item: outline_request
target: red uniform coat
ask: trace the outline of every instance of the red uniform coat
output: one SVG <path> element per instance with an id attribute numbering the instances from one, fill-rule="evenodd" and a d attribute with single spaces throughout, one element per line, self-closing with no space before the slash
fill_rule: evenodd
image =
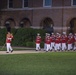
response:
<path id="1" fill-rule="evenodd" d="M 51 43 L 50 38 L 51 37 L 47 37 L 46 42 L 46 44 L 50 44 Z"/>
<path id="2" fill-rule="evenodd" d="M 72 36 L 68 36 L 68 44 L 70 44 L 74 43 L 74 37 Z"/>
<path id="3" fill-rule="evenodd" d="M 55 35 L 50 36 L 52 37 L 52 38 L 51 42 L 55 42 Z"/>
<path id="4" fill-rule="evenodd" d="M 61 41 L 63 42 L 61 43 L 66 43 L 68 39 L 69 38 L 65 35 L 62 35 Z"/>
<path id="5" fill-rule="evenodd" d="M 76 42 L 76 34 L 74 37 L 74 41 Z"/>
<path id="6" fill-rule="evenodd" d="M 9 37 L 6 38 L 6 43 L 11 43 L 12 37 L 11 36 Z"/>
<path id="7" fill-rule="evenodd" d="M 36 43 L 40 44 L 41 42 L 41 38 L 42 37 L 38 36 L 36 38 Z"/>
<path id="8" fill-rule="evenodd" d="M 55 43 L 59 44 L 60 42 L 60 37 L 58 36 L 56 36 L 55 41 Z"/>

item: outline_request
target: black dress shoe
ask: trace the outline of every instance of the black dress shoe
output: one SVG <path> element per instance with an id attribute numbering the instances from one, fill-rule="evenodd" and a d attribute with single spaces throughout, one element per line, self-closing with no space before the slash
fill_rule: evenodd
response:
<path id="1" fill-rule="evenodd" d="M 5 52 L 8 53 L 10 52 Z"/>
<path id="2" fill-rule="evenodd" d="M 13 51 L 12 49 L 11 54 Z"/>
<path id="3" fill-rule="evenodd" d="M 38 51 L 37 49 L 36 51 Z"/>

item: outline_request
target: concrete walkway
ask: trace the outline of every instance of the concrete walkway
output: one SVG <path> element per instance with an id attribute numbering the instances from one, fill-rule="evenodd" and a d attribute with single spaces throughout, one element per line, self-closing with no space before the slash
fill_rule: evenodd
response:
<path id="1" fill-rule="evenodd" d="M 6 51 L 0 51 L 0 55 L 7 54 L 19 54 L 32 53 L 45 53 L 46 51 L 45 52 L 43 48 L 42 47 L 41 51 L 35 51 L 35 48 L 31 48 L 23 47 L 13 47 L 14 51 L 12 53 L 10 52 L 11 53 L 6 53 Z M 71 52 L 76 52 L 76 51 L 69 51 Z M 61 51 L 56 51 L 57 52 L 63 52 Z M 62 51 L 64 52 L 68 52 L 68 51 Z M 54 51 L 52 51 L 52 52 L 56 52 Z M 50 52 L 50 51 L 49 50 L 49 52 Z"/>
<path id="2" fill-rule="evenodd" d="M 32 53 L 44 53 L 44 51 L 40 51 L 30 50 L 20 50 L 22 51 L 18 50 L 20 51 L 14 51 L 11 53 L 12 52 L 6 53 L 6 51 L 0 51 L 0 55 L 7 54 L 19 54 Z"/>
<path id="3" fill-rule="evenodd" d="M 6 53 L 6 51 L 2 51 L 1 49 L 0 54 L 0 55 L 5 54 L 19 54 L 32 53 L 44 53 L 45 51 L 44 52 L 42 48 L 41 51 L 35 51 L 35 48 L 25 47 L 12 47 L 14 51 L 11 53 L 12 52 Z M 2 48 L 5 49 L 6 49 L 6 47 Z M 0 48 L 2 49 L 1 45 Z"/>

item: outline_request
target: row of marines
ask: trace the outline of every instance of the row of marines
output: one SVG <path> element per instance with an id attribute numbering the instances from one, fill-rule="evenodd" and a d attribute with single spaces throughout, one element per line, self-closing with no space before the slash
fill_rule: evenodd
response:
<path id="1" fill-rule="evenodd" d="M 49 33 L 46 33 L 45 36 L 44 45 L 44 49 L 47 53 L 50 49 L 50 51 L 62 51 L 69 50 L 67 51 L 74 50 L 75 52 L 76 48 L 76 33 L 72 34 L 73 33 L 69 33 L 67 36 L 66 32 L 63 32 L 62 35 L 59 33 L 54 34 L 53 32 L 51 36 Z M 36 51 L 37 51 L 41 49 L 40 47 L 41 41 L 41 37 L 39 33 L 38 33 L 36 37 Z"/>

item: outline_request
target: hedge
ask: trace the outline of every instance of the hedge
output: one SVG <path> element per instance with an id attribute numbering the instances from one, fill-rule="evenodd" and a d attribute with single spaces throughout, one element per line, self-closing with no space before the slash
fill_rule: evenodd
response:
<path id="1" fill-rule="evenodd" d="M 26 28 L 21 28 L 17 29 L 11 29 L 11 33 L 13 33 L 14 37 L 13 41 L 12 42 L 13 47 L 14 46 L 18 46 L 31 47 L 35 47 L 35 41 L 37 33 L 41 33 L 40 34 L 42 38 L 41 48 L 42 46 L 43 48 L 43 45 L 45 34 L 46 31 L 42 29 L 38 29 Z M 5 43 L 6 33 L 7 35 L 7 30 L 4 28 L 2 29 L 0 29 L 0 46 L 1 46 Z"/>

